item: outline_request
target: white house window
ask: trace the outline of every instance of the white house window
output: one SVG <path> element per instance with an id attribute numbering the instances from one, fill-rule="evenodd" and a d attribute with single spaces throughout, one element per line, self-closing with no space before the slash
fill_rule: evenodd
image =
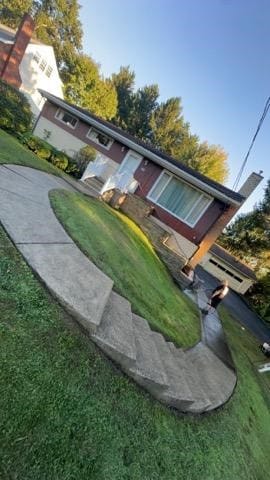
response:
<path id="1" fill-rule="evenodd" d="M 154 185 L 149 194 L 148 198 L 168 212 L 191 226 L 195 225 L 201 217 L 211 202 L 212 200 L 210 197 L 193 187 L 175 177 L 167 172 L 163 172 Z"/>
<path id="2" fill-rule="evenodd" d="M 47 77 L 50 77 L 53 71 L 53 68 L 49 65 L 47 68 L 45 73 Z"/>
<path id="3" fill-rule="evenodd" d="M 58 109 L 55 116 L 56 118 L 70 127 L 74 129 L 76 126 L 78 122 L 78 119 L 72 115 L 65 111 L 61 109 Z"/>
<path id="4" fill-rule="evenodd" d="M 44 59 L 43 58 L 39 66 L 40 70 L 44 71 L 47 65 L 47 61 Z"/>
<path id="5" fill-rule="evenodd" d="M 93 128 L 89 128 L 91 129 L 87 132 L 87 138 L 100 145 L 107 149 L 109 149 L 111 146 L 114 140 L 102 132 L 99 131 Z"/>
<path id="6" fill-rule="evenodd" d="M 40 53 L 36 51 L 33 57 L 33 59 L 36 63 L 40 64 L 39 63 L 41 59 L 41 55 Z"/>

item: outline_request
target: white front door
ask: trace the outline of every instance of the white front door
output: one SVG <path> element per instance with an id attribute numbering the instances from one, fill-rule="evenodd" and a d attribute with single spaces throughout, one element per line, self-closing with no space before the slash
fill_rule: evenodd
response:
<path id="1" fill-rule="evenodd" d="M 139 165 L 140 164 L 143 157 L 135 152 L 129 151 L 122 162 L 117 171 L 117 174 L 124 174 L 127 179 L 127 182 L 131 180 L 131 183 L 128 189 L 133 192 L 136 190 L 138 184 L 136 180 L 132 178 Z"/>

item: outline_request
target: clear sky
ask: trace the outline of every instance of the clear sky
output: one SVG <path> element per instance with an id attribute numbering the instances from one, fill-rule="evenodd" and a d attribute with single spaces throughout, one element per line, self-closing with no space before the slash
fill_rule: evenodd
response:
<path id="1" fill-rule="evenodd" d="M 84 51 L 92 56 L 101 66 L 101 71 L 106 77 L 117 71 L 121 65 L 130 65 L 136 74 L 136 86 L 140 87 L 146 84 L 157 83 L 160 89 L 160 100 L 179 95 L 182 99 L 184 118 L 190 123 L 192 133 L 198 134 L 201 139 L 213 144 L 220 144 L 229 154 L 230 177 L 227 186 L 231 188 L 247 151 L 261 115 L 266 100 L 270 95 L 270 0 L 79 0 L 84 33 Z M 265 179 L 270 178 L 270 111 L 257 138 L 240 184 L 244 181 L 250 172 L 263 170 Z M 242 211 L 250 210 L 255 202 L 263 196 L 264 181 L 247 202 Z"/>

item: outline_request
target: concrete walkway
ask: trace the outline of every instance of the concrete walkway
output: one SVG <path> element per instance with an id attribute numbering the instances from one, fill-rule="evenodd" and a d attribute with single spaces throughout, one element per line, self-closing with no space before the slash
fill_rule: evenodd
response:
<path id="1" fill-rule="evenodd" d="M 67 234 L 56 218 L 49 202 L 48 193 L 51 189 L 62 188 L 73 190 L 73 186 L 59 178 L 30 168 L 12 165 L 0 166 L 0 221 L 25 259 L 42 281 L 56 298 L 86 329 L 94 342 L 134 380 L 161 402 L 185 412 L 200 413 L 214 409 L 222 405 L 232 396 L 236 383 L 236 377 L 227 345 L 218 319 L 205 318 L 202 340 L 199 344 L 186 351 L 165 340 L 162 335 L 151 330 L 146 320 L 132 313 L 130 303 L 113 291 L 113 282 L 85 257 Z"/>

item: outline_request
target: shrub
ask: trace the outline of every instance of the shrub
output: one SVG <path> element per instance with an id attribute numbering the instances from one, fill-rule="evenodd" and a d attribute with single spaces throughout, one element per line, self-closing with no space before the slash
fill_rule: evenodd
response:
<path id="1" fill-rule="evenodd" d="M 79 152 L 77 154 L 75 160 L 77 165 L 77 169 L 79 173 L 80 177 L 82 175 L 87 166 L 89 162 L 94 160 L 96 157 L 97 152 L 94 148 L 89 145 L 84 146 L 86 147 L 81 148 Z"/>
<path id="2" fill-rule="evenodd" d="M 32 125 L 33 120 L 33 116 L 31 110 L 30 105 L 27 99 L 24 94 L 17 89 L 9 85 L 5 81 L 0 80 L 0 127 L 4 130 L 17 136 L 26 132 L 30 130 Z"/>

